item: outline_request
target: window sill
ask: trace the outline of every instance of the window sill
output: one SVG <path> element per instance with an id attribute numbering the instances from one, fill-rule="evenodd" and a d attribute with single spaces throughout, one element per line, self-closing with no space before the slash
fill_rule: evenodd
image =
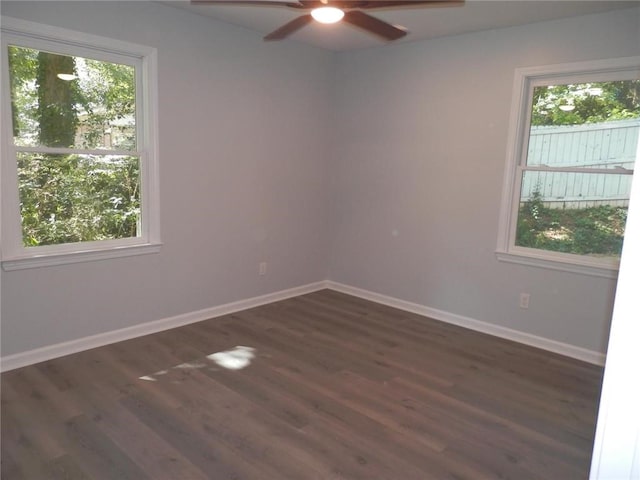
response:
<path id="1" fill-rule="evenodd" d="M 111 248 L 103 250 L 80 251 L 65 253 L 23 257 L 7 259 L 2 261 L 2 270 L 9 271 L 54 266 L 95 261 L 148 254 L 159 253 L 161 245 L 160 242 L 152 244 L 132 245 Z"/>
<path id="2" fill-rule="evenodd" d="M 511 252 L 497 251 L 496 256 L 499 261 L 535 267 L 599 277 L 616 279 L 618 275 L 618 265 L 613 263 L 610 265 L 596 265 L 587 261 L 581 263 L 573 262 L 569 260 L 552 258 L 548 256 L 521 252 Z"/>

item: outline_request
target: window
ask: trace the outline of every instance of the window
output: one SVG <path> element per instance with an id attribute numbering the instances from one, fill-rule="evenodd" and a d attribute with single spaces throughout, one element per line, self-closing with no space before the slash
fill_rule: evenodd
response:
<path id="1" fill-rule="evenodd" d="M 3 17 L 2 33 L 3 89 L 3 128 L 2 203 L 3 269 L 15 269 L 157 252 L 159 247 L 157 162 L 155 148 L 155 50 L 146 47 Z"/>
<path id="2" fill-rule="evenodd" d="M 497 254 L 500 260 L 608 277 L 616 276 L 623 240 L 632 178 L 639 145 L 640 119 L 640 57 L 625 58 L 536 68 L 517 69 L 515 77 L 510 134 L 504 184 L 500 229 Z"/>

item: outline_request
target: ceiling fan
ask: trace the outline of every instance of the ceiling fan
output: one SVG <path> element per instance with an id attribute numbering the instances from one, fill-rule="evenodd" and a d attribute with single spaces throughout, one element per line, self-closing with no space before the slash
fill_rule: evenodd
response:
<path id="1" fill-rule="evenodd" d="M 412 6 L 458 5 L 465 2 L 458 0 L 303 0 L 280 1 L 274 0 L 190 0 L 193 5 L 243 5 L 284 7 L 308 12 L 292 20 L 264 37 L 266 41 L 283 39 L 315 20 L 321 23 L 335 23 L 342 20 L 348 23 L 389 41 L 396 40 L 407 35 L 407 30 L 401 27 L 389 24 L 362 11 L 375 9 Z"/>

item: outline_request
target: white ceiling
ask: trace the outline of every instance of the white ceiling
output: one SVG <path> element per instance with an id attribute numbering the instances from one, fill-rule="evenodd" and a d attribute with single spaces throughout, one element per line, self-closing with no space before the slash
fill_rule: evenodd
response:
<path id="1" fill-rule="evenodd" d="M 414 8 L 396 8 L 376 10 L 369 13 L 389 23 L 406 27 L 410 34 L 394 43 L 407 42 L 437 37 L 538 22 L 559 18 L 575 16 L 640 5 L 640 1 L 590 0 L 577 1 L 569 0 L 468 0 L 463 5 Z M 272 31 L 301 14 L 300 11 L 281 7 L 234 5 L 193 5 L 187 0 L 161 2 L 228 23 L 244 27 L 264 35 Z M 339 51 L 379 46 L 386 43 L 372 35 L 347 24 L 322 25 L 315 22 L 295 33 L 283 41 L 299 41 L 330 50 Z"/>

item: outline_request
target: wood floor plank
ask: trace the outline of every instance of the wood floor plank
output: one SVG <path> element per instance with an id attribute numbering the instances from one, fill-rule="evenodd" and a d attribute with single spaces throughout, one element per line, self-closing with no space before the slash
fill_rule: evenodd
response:
<path id="1" fill-rule="evenodd" d="M 131 459 L 125 451 L 120 448 L 106 435 L 100 431 L 96 424 L 84 415 L 80 415 L 64 422 L 65 434 L 65 443 L 70 453 L 79 462 L 83 470 L 87 471 L 93 478 L 142 480 L 151 478 Z"/>
<path id="2" fill-rule="evenodd" d="M 47 478 L 54 480 L 90 480 L 91 478 L 76 462 L 72 455 L 66 454 L 50 461 L 47 465 L 47 469 L 49 474 Z"/>
<path id="3" fill-rule="evenodd" d="M 64 449 L 59 443 L 51 431 L 67 418 L 52 418 L 44 414 L 32 399 L 19 393 L 12 384 L 3 384 L 1 394 L 3 398 L 1 415 L 2 419 L 2 446 L 6 442 L 9 448 L 14 447 L 14 459 L 22 458 L 23 454 L 34 456 L 47 461 L 64 454 Z M 26 465 L 21 461 L 19 466 L 23 471 L 36 465 Z"/>
<path id="4" fill-rule="evenodd" d="M 168 408 L 148 395 L 137 394 L 121 399 L 119 403 L 132 412 L 136 417 L 177 450 L 197 468 L 202 471 L 208 473 L 212 479 L 228 479 L 257 478 L 259 472 L 249 464 L 243 462 L 223 445 L 212 441 L 202 431 L 202 425 L 198 426 L 179 415 L 177 410 Z"/>
<path id="5" fill-rule="evenodd" d="M 23 473 L 20 467 L 19 462 L 14 459 L 12 453 L 5 448 L 2 452 L 2 457 L 0 460 L 0 478 L 9 478 L 13 479 L 20 480 L 27 478 Z"/>
<path id="6" fill-rule="evenodd" d="M 97 427 L 117 445 L 128 453 L 150 478 L 161 478 L 165 476 L 173 478 L 179 478 L 184 477 L 195 480 L 208 478 L 207 474 L 197 468 L 177 450 L 165 441 L 127 409 L 122 407 L 117 403 L 107 400 L 100 390 L 87 388 L 83 391 L 83 406 L 87 414 L 95 423 Z"/>
<path id="7" fill-rule="evenodd" d="M 580 479 L 588 476 L 602 374 L 599 367 L 333 291 L 324 290 L 164 332 L 106 346 L 4 373 L 1 378 L 1 474 L 3 479 L 221 479 L 405 480 Z M 244 368 L 230 369 L 214 360 L 240 346 L 251 349 Z"/>

